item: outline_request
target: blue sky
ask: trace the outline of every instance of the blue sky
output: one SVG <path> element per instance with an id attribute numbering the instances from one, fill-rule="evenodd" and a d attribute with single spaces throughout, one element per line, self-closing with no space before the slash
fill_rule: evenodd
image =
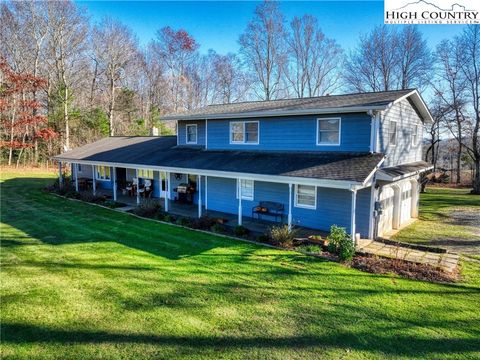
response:
<path id="1" fill-rule="evenodd" d="M 251 18 L 258 2 L 250 1 L 178 1 L 174 2 L 164 1 L 78 1 L 77 3 L 86 8 L 88 14 L 94 22 L 98 21 L 104 16 L 109 16 L 117 19 L 128 25 L 137 35 L 142 45 L 146 45 L 155 36 L 156 30 L 167 25 L 176 29 L 182 28 L 189 32 L 201 45 L 200 51 L 204 53 L 209 49 L 213 49 L 220 53 L 238 52 L 238 36 L 244 30 L 247 23 Z M 295 16 L 300 16 L 306 13 L 316 16 L 325 34 L 329 37 L 335 38 L 344 49 L 349 49 L 355 46 L 359 35 L 368 31 L 376 25 L 383 23 L 383 1 L 289 1 L 280 3 L 281 8 L 288 21 Z M 452 37 L 462 30 L 462 25 L 419 25 L 429 44 L 434 47 L 444 38 Z"/>

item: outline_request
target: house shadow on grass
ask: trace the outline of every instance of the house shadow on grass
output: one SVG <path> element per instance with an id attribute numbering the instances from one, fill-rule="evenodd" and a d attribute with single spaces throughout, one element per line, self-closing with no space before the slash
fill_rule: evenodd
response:
<path id="1" fill-rule="evenodd" d="M 196 352 L 215 349 L 248 351 L 253 349 L 262 350 L 290 350 L 294 351 L 312 349 L 325 350 L 337 348 L 358 350 L 373 353 L 381 353 L 387 356 L 425 356 L 430 357 L 460 354 L 472 355 L 480 350 L 480 342 L 474 338 L 414 338 L 398 335 L 394 337 L 380 333 L 356 332 L 338 331 L 328 335 L 318 336 L 307 334 L 301 334 L 288 336 L 266 337 L 259 336 L 251 337 L 225 336 L 203 336 L 199 335 L 191 336 L 159 335 L 144 333 L 127 334 L 104 331 L 78 330 L 67 330 L 15 323 L 3 323 L 2 328 L 2 340 L 4 344 L 57 344 L 61 345 L 114 343 L 118 346 L 143 345 L 153 345 L 158 347 L 171 346 L 190 348 Z"/>
<path id="2" fill-rule="evenodd" d="M 152 254 L 174 260 L 197 255 L 216 248 L 226 248 L 235 247 L 235 251 L 228 251 L 239 257 L 248 255 L 256 251 L 257 246 L 213 235 L 137 218 L 126 214 L 98 207 L 93 205 L 58 197 L 43 190 L 45 186 L 52 183 L 53 179 L 37 178 L 13 178 L 1 183 L 2 196 L 1 203 L 2 207 L 1 218 L 2 222 L 12 227 L 5 229 L 2 234 L 2 246 L 17 246 L 41 244 L 57 245 L 74 244 L 82 244 L 98 242 L 113 242 Z"/>

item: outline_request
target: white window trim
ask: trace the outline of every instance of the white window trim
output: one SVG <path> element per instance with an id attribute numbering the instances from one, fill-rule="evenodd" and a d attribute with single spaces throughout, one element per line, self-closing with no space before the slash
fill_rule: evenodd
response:
<path id="1" fill-rule="evenodd" d="M 259 144 L 260 136 L 260 128 L 259 121 L 231 121 L 229 127 L 229 143 L 232 145 L 239 145 L 237 144 L 246 145 L 257 145 Z M 257 128 L 258 132 L 257 141 L 255 142 L 246 142 L 246 134 L 245 130 L 246 128 L 247 127 L 244 125 L 248 123 L 257 123 Z M 234 141 L 232 135 L 232 128 L 233 124 L 237 124 L 238 123 L 242 124 L 243 130 L 243 136 L 244 140 L 242 141 Z"/>
<path id="2" fill-rule="evenodd" d="M 306 186 L 313 186 L 315 190 L 315 204 L 312 206 L 300 204 L 298 204 L 298 188 L 299 184 L 295 184 L 294 201 L 294 206 L 298 208 L 311 209 L 316 210 L 317 206 L 317 186 L 309 185 L 305 185 L 301 184 L 299 185 Z"/>
<path id="3" fill-rule="evenodd" d="M 340 146 L 341 144 L 341 124 L 342 120 L 341 117 L 331 117 L 327 118 L 317 118 L 316 135 L 316 145 L 319 146 Z M 339 131 L 338 142 L 336 143 L 320 143 L 319 140 L 319 129 L 320 131 L 319 125 L 321 120 L 338 120 L 339 122 L 338 133 Z"/>
<path id="4" fill-rule="evenodd" d="M 185 130 L 186 132 L 186 136 L 185 140 L 186 144 L 197 144 L 198 142 L 198 129 L 197 124 L 186 124 Z M 194 142 L 192 141 L 189 142 L 188 139 L 188 128 L 190 127 L 195 127 L 195 140 Z"/>
<path id="5" fill-rule="evenodd" d="M 145 179 L 153 180 L 155 175 L 155 171 L 152 169 L 138 169 L 138 178 Z M 149 172 L 150 170 L 152 173 L 152 177 L 148 177 L 142 176 L 143 174 L 141 173 L 145 172 Z"/>
<path id="6" fill-rule="evenodd" d="M 394 147 L 397 145 L 398 139 L 398 122 L 394 120 L 389 120 L 388 129 L 388 145 Z M 395 123 L 395 142 L 393 145 L 390 140 L 391 138 L 391 123 Z"/>
<path id="7" fill-rule="evenodd" d="M 418 130 L 419 126 L 418 125 L 414 125 L 412 130 L 411 139 L 411 145 L 413 146 L 417 146 L 418 144 Z M 415 142 L 414 140 L 415 138 Z"/>
<path id="8" fill-rule="evenodd" d="M 109 166 L 105 166 L 99 165 L 98 167 L 97 165 L 95 169 L 96 173 L 95 180 L 104 181 L 111 181 L 112 173 L 112 168 Z M 107 178 L 102 178 L 100 177 L 100 173 L 99 169 L 100 167 L 107 168 L 111 169 L 109 170 L 110 174 L 110 178 L 106 179 Z"/>
<path id="9" fill-rule="evenodd" d="M 251 181 L 252 183 L 252 196 L 250 197 L 246 197 L 243 191 L 242 189 L 242 200 L 248 200 L 252 201 L 254 200 L 255 186 L 255 182 L 254 180 L 246 179 L 242 179 L 240 180 L 247 181 Z M 236 185 L 236 199 L 240 198 L 239 197 L 239 186 L 238 182 L 239 180 L 237 178 Z"/>

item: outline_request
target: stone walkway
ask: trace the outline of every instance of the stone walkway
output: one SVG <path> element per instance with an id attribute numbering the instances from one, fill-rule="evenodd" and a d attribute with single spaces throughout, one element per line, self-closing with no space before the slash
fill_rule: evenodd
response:
<path id="1" fill-rule="evenodd" d="M 415 249 L 385 244 L 384 243 L 370 240 L 360 240 L 357 244 L 357 252 L 366 254 L 370 254 L 390 258 L 397 258 L 412 262 L 431 265 L 437 267 L 439 267 L 448 272 L 454 272 L 458 266 L 459 256 L 460 255 L 448 253 L 441 253 L 429 252 Z"/>

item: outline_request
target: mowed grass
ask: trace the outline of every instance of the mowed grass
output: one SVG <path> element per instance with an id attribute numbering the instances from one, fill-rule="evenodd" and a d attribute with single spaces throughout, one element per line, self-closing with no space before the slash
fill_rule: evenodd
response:
<path id="1" fill-rule="evenodd" d="M 453 219 L 451 213 L 457 211 L 468 211 L 480 213 L 480 196 L 469 194 L 470 189 L 455 189 L 428 187 L 426 193 L 420 195 L 420 209 L 419 220 L 397 233 L 394 237 L 395 240 L 414 243 L 431 244 L 436 244 L 440 238 L 445 240 L 452 239 L 467 240 L 476 244 L 480 244 L 480 235 L 478 222 L 466 223 Z M 478 245 L 480 254 L 480 245 Z"/>
<path id="2" fill-rule="evenodd" d="M 47 359 L 249 358 L 306 359 L 330 358 L 334 359 L 399 358 L 472 359 L 480 357 L 480 266 L 475 263 L 463 263 L 464 282 L 458 284 L 435 284 L 364 273 L 333 262 L 324 261 L 292 252 L 278 250 L 156 223 L 91 205 L 67 200 L 42 192 L 41 188 L 51 181 L 51 175 L 39 173 L 25 174 L 3 171 L 1 206 L 1 358 Z"/>

